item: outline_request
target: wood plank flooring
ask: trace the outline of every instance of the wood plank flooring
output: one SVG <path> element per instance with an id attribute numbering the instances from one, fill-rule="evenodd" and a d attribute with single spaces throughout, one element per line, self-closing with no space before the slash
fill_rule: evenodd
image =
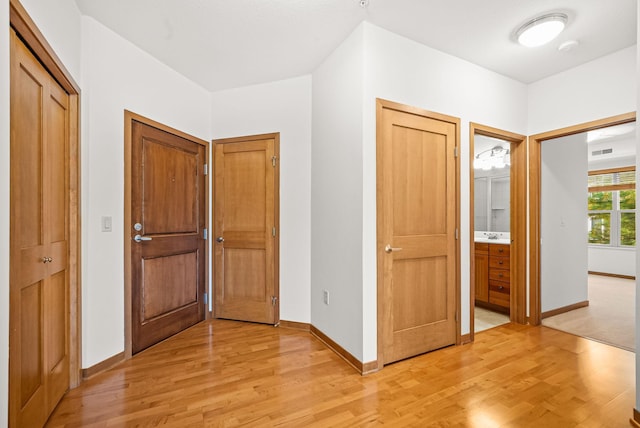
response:
<path id="1" fill-rule="evenodd" d="M 50 419 L 47 427 L 237 427 L 352 427 L 356 426 L 427 427 L 629 427 L 634 404 L 635 385 L 633 353 L 547 328 L 508 324 L 477 334 L 475 343 L 446 349 L 389 365 L 379 372 L 363 377 L 307 332 L 232 321 L 213 320 L 204 322 L 139 354 L 119 366 L 89 380 L 67 394 Z"/>

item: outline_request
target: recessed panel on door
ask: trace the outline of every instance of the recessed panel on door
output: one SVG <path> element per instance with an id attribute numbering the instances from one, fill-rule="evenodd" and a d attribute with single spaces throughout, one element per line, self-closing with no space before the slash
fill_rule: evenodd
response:
<path id="1" fill-rule="evenodd" d="M 157 317 L 191 304 L 197 303 L 198 299 L 197 252 L 181 254 L 145 259 L 143 263 L 143 290 L 142 295 L 144 300 L 142 322 L 144 323 L 151 321 Z"/>
<path id="2" fill-rule="evenodd" d="M 193 233 L 198 230 L 198 181 L 199 177 L 197 153 L 189 152 L 177 147 L 168 146 L 159 141 L 151 139 L 143 139 L 143 146 L 142 161 L 144 165 L 142 211 L 144 230 L 147 234 Z M 201 166 L 204 161 L 200 160 Z"/>

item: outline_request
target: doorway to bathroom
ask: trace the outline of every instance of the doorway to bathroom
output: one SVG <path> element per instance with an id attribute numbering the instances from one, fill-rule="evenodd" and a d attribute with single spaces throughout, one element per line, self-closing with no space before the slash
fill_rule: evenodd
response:
<path id="1" fill-rule="evenodd" d="M 522 323 L 526 321 L 525 309 L 526 295 L 526 267 L 525 262 L 526 238 L 526 161 L 525 136 L 473 123 L 470 127 L 470 180 L 471 210 L 470 214 L 471 232 L 471 270 L 470 293 L 471 299 L 470 336 L 472 341 L 475 333 L 512 321 Z"/>

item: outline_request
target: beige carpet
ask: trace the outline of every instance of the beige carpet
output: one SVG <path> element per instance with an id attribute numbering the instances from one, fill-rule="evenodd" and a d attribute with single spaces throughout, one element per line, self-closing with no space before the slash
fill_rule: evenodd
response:
<path id="1" fill-rule="evenodd" d="M 476 306 L 474 309 L 474 332 L 476 333 L 482 331 L 508 323 L 510 321 L 507 315 L 495 312 Z"/>
<path id="2" fill-rule="evenodd" d="M 594 275 L 589 275 L 589 306 L 541 320 L 543 325 L 608 344 L 631 351 L 635 351 L 635 281 L 631 280 Z"/>

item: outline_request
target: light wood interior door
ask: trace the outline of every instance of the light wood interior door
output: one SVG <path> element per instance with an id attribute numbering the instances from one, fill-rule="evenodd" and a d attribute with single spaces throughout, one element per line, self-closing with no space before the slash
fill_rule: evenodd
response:
<path id="1" fill-rule="evenodd" d="M 214 317 L 273 324 L 279 323 L 278 264 L 278 155 L 279 134 L 264 135 L 215 141 L 215 202 L 214 211 L 215 233 L 214 251 L 215 291 Z"/>
<path id="2" fill-rule="evenodd" d="M 457 135 L 457 123 L 414 109 L 379 100 L 378 113 L 378 240 L 379 280 L 382 284 L 379 306 L 383 331 L 382 341 L 383 363 L 389 363 L 456 343 L 457 275 L 457 184 L 458 178 L 456 157 Z"/>
<path id="3" fill-rule="evenodd" d="M 131 145 L 131 223 L 130 227 L 132 279 L 131 298 L 132 353 L 136 353 L 205 319 L 205 284 L 207 259 L 205 245 L 206 209 L 206 185 L 205 181 L 206 143 L 202 144 L 137 121 L 133 121 Z"/>
<path id="4" fill-rule="evenodd" d="M 10 259 L 10 425 L 16 427 L 41 427 L 69 387 L 69 276 L 68 272 L 69 202 L 69 96 L 50 75 L 11 30 L 11 128 Z"/>

